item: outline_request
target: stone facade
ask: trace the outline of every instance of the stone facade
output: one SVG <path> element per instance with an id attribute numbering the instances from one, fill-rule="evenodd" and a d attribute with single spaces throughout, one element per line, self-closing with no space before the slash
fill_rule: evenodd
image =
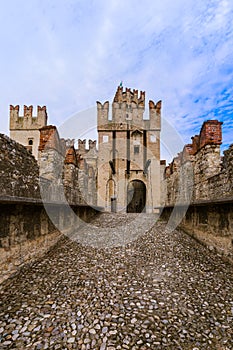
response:
<path id="1" fill-rule="evenodd" d="M 66 211 L 66 207 L 61 205 L 54 204 L 52 209 L 56 215 L 59 227 L 63 227 L 62 232 L 58 230 L 48 215 L 44 208 L 43 203 L 33 201 L 33 200 L 27 202 L 7 199 L 2 200 L 0 199 L 0 283 L 12 273 L 16 271 L 19 266 L 33 261 L 42 255 L 61 238 L 64 233 L 69 235 L 72 230 L 77 230 L 78 226 L 77 224 L 78 220 L 73 220 L 73 215 Z M 96 209 L 86 206 L 77 205 L 72 207 L 72 211 L 79 219 L 79 224 L 85 221 L 89 221 L 97 213 Z M 51 212 L 51 204 L 50 206 L 50 214 Z"/>
<path id="2" fill-rule="evenodd" d="M 37 106 L 37 116 L 33 116 L 33 106 L 24 106 L 24 111 L 23 116 L 19 116 L 19 106 L 15 106 L 10 105 L 10 137 L 26 147 L 34 156 L 38 161 L 40 176 L 40 189 L 42 193 L 43 200 L 52 201 L 69 201 L 69 203 L 77 204 L 86 203 L 93 205 L 97 204 L 96 186 L 97 172 L 97 158 L 96 141 L 89 140 L 89 151 L 80 147 L 76 151 L 73 141 L 60 138 L 56 127 L 52 125 L 47 125 L 47 114 L 46 107 Z M 81 139 L 79 143 L 81 146 Z"/>
<path id="3" fill-rule="evenodd" d="M 47 125 L 47 112 L 45 106 L 42 107 L 38 106 L 37 109 L 37 115 L 33 117 L 33 106 L 24 106 L 24 112 L 22 116 L 19 115 L 19 105 L 15 106 L 10 105 L 10 137 L 21 144 L 25 146 L 27 149 L 31 151 L 35 158 L 38 159 L 38 150 L 40 137 L 40 133 L 39 129 Z"/>
<path id="4" fill-rule="evenodd" d="M 216 120 L 209 120 L 204 123 L 199 134 L 192 137 L 192 144 L 186 145 L 183 150 L 164 170 L 162 177 L 162 187 L 164 208 L 162 216 L 169 221 L 171 226 L 179 226 L 188 233 L 210 247 L 227 256 L 233 261 L 233 217 L 232 213 L 233 191 L 233 144 L 226 150 L 222 158 L 220 154 L 220 145 L 222 140 L 221 123 Z"/>
<path id="5" fill-rule="evenodd" d="M 14 272 L 20 266 L 37 258 L 46 252 L 62 235 L 58 228 L 64 233 L 77 229 L 82 220 L 87 221 L 96 214 L 96 210 L 88 206 L 84 205 L 78 185 L 79 162 L 76 153 L 69 140 L 65 141 L 60 138 L 55 127 L 49 126 L 41 129 L 39 151 L 39 165 L 32 153 L 22 145 L 4 135 L 0 134 L 0 229 L 0 282 Z M 66 200 L 72 209 L 67 212 Z M 49 213 L 46 207 L 49 206 Z"/>
<path id="6" fill-rule="evenodd" d="M 96 190 L 97 164 L 97 156 L 96 143 L 90 140 L 89 141 L 89 150 L 81 146 L 85 144 L 85 141 L 79 140 L 79 148 L 75 149 L 74 144 L 74 140 L 63 140 L 59 135 L 56 127 L 49 125 L 40 129 L 40 133 L 39 156 L 38 160 L 40 171 L 40 178 L 44 185 L 40 188 L 43 192 L 43 199 L 55 201 L 67 201 L 71 204 L 86 204 L 96 206 Z M 49 182 L 49 190 L 48 187 L 48 180 Z"/>
<path id="7" fill-rule="evenodd" d="M 222 139 L 221 122 L 214 120 L 209 120 L 203 123 L 199 134 L 192 137 L 192 143 L 186 145 L 167 167 L 165 162 L 160 160 L 161 102 L 149 101 L 149 119 L 144 119 L 145 109 L 145 93 L 118 87 L 110 111 L 109 102 L 101 103 L 97 101 L 98 152 L 96 146 L 96 141 L 89 140 L 87 148 L 85 140 L 78 140 L 78 146 L 76 150 L 74 140 L 65 140 L 60 137 L 55 126 L 47 125 L 46 107 L 38 107 L 38 117 L 32 117 L 32 106 L 24 108 L 24 115 L 19 117 L 19 106 L 10 108 L 10 122 L 11 136 L 25 146 L 20 145 L 1 134 L 0 139 L 1 152 L 0 156 L 1 192 L 2 197 L 18 197 L 40 199 L 41 193 L 43 201 L 54 203 L 67 203 L 72 206 L 83 205 L 99 206 L 109 211 L 141 212 L 142 211 L 153 212 L 164 206 L 164 215 L 176 209 L 172 217 L 179 217 L 182 227 L 199 239 L 215 246 L 232 255 L 233 229 L 232 219 L 233 175 L 233 144 L 220 156 L 220 147 Z M 2 215 L 2 233 L 6 224 Z M 33 145 L 28 144 L 33 137 Z M 37 162 L 29 151 L 35 155 Z"/>
<path id="8" fill-rule="evenodd" d="M 0 134 L 0 193 L 1 196 L 11 196 L 40 198 L 39 183 L 39 168 L 37 163 L 35 159 L 27 149 L 23 146 L 4 135 Z"/>
<path id="9" fill-rule="evenodd" d="M 160 141 L 161 119 L 161 100 L 156 105 L 153 101 L 149 101 L 149 119 L 144 119 L 145 103 L 145 92 L 141 92 L 138 96 L 138 90 L 131 90 L 127 88 L 123 92 L 123 88 L 119 86 L 115 95 L 112 105 L 112 117 L 110 120 L 109 111 L 109 103 L 108 101 L 103 104 L 97 102 L 98 145 L 98 204 L 107 210 L 118 211 L 135 212 L 144 210 L 148 212 L 154 212 L 155 208 L 160 205 Z"/>
<path id="10" fill-rule="evenodd" d="M 39 140 L 33 143 L 33 153 L 37 154 L 40 179 L 46 200 L 57 201 L 68 200 L 69 203 L 78 204 L 100 205 L 107 210 L 142 211 L 144 203 L 147 211 L 151 212 L 161 205 L 190 204 L 202 200 L 214 200 L 232 196 L 232 146 L 220 157 L 220 146 L 222 138 L 221 123 L 216 120 L 211 120 L 204 122 L 199 135 L 192 136 L 192 143 L 187 145 L 166 168 L 165 162 L 160 159 L 161 100 L 156 105 L 153 101 L 149 101 L 149 119 L 143 119 L 145 108 L 145 93 L 118 87 L 112 105 L 112 117 L 110 117 L 108 101 L 103 104 L 97 101 L 98 137 L 99 141 L 98 152 L 96 146 L 96 141 L 89 140 L 89 149 L 86 145 L 86 140 L 78 140 L 78 149 L 75 149 L 74 140 L 67 140 L 61 139 L 55 126 L 47 125 L 47 116 L 46 107 L 38 107 L 37 116 L 33 116 L 32 106 L 24 106 L 24 115 L 19 117 L 19 106 L 10 106 L 10 124 L 11 134 L 23 144 L 29 151 L 28 136 L 31 131 L 36 131 L 39 136 Z M 16 193 L 20 196 L 29 196 L 32 191 L 35 196 L 39 196 L 39 187 L 34 174 L 38 169 L 37 163 L 30 158 L 30 162 L 23 162 L 23 158 L 30 156 L 24 147 L 15 151 L 13 144 L 5 137 L 1 156 L 5 159 L 5 147 L 12 147 L 12 159 L 3 165 L 3 169 L 10 175 L 11 181 L 5 181 L 2 175 L 2 193 Z M 30 164 L 30 173 L 25 181 L 22 175 L 28 173 L 20 168 L 26 164 Z M 14 162 L 14 156 L 22 161 L 16 166 Z"/>
<path id="11" fill-rule="evenodd" d="M 153 101 L 149 101 L 149 119 L 144 119 L 145 103 L 145 92 L 127 89 L 124 92 L 122 87 L 118 87 L 112 106 L 112 119 L 109 118 L 109 101 L 102 104 L 97 101 L 97 111 L 99 142 L 98 152 L 96 148 L 96 141 L 88 140 L 89 148 L 86 148 L 86 140 L 78 140 L 78 150 L 67 140 L 61 139 L 55 126 L 47 125 L 47 116 L 46 107 L 38 107 L 37 117 L 33 116 L 32 106 L 24 106 L 24 115 L 19 117 L 19 106 L 10 106 L 10 127 L 11 137 L 22 144 L 30 150 L 38 161 L 40 172 L 40 181 L 44 199 L 62 201 L 66 199 L 71 202 L 103 206 L 106 210 L 141 211 L 154 212 L 160 204 L 160 141 L 161 119 L 161 100 L 156 105 Z"/>
<path id="12" fill-rule="evenodd" d="M 45 179 L 50 182 L 49 191 L 47 186 L 41 186 L 41 192 L 43 200 L 52 201 L 65 201 L 64 194 L 63 180 L 64 174 L 64 164 L 66 149 L 65 143 L 60 138 L 56 127 L 51 125 L 44 127 L 40 129 L 40 141 L 38 151 L 38 161 L 40 172 L 40 177 L 43 181 Z"/>
<path id="13" fill-rule="evenodd" d="M 76 150 L 76 154 L 79 160 L 79 183 L 81 194 L 81 196 L 85 202 L 91 205 L 97 205 L 97 171 L 98 173 L 97 165 L 98 153 L 96 145 L 96 141 L 88 140 L 88 144 L 89 148 L 86 148 L 86 140 L 82 140 L 78 139 L 78 149 Z"/>
<path id="14" fill-rule="evenodd" d="M 80 171 L 80 163 L 74 147 L 74 140 L 67 140 L 66 143 L 66 151 L 64 165 L 64 176 L 63 174 L 64 179 L 63 181 L 65 193 L 66 198 L 69 198 L 70 203 L 75 203 L 84 204 L 84 201 L 81 195 L 80 188 L 80 183 L 79 185 L 80 179 L 79 173 Z"/>
<path id="15" fill-rule="evenodd" d="M 165 169 L 162 175 L 163 204 L 167 206 L 171 205 L 194 202 L 202 200 L 212 200 L 232 196 L 233 192 L 231 187 L 232 181 L 231 175 L 232 167 L 231 161 L 232 153 L 232 145 L 229 150 L 224 152 L 224 157 L 220 157 L 220 147 L 222 140 L 222 136 L 221 127 L 222 123 L 216 120 L 207 120 L 203 125 L 199 135 L 192 136 L 192 144 L 185 145 L 183 151 L 179 153 Z"/>

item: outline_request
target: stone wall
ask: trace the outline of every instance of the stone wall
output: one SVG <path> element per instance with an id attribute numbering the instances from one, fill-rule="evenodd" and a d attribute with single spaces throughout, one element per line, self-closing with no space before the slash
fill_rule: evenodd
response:
<path id="1" fill-rule="evenodd" d="M 49 210 L 44 208 L 43 204 L 39 201 L 35 202 L 25 202 L 22 200 L 12 200 L 8 199 L 0 200 L 0 283 L 7 278 L 21 266 L 26 263 L 30 263 L 44 254 L 65 234 L 69 235 L 73 230 L 77 230 L 80 224 L 84 221 L 89 222 L 92 217 L 97 214 L 97 210 L 86 206 L 73 206 L 71 210 L 67 210 L 68 208 L 64 205 L 49 205 Z"/>
<path id="2" fill-rule="evenodd" d="M 57 241 L 61 234 L 50 221 L 45 211 L 42 206 L 31 203 L 13 202 L 11 201 L 5 202 L 0 201 L 0 268 L 1 272 L 0 277 L 0 282 L 6 278 L 20 266 L 27 262 L 30 262 L 39 257 L 47 251 Z"/>
<path id="3" fill-rule="evenodd" d="M 96 205 L 97 201 L 97 191 L 96 187 L 97 169 L 97 157 L 96 142 L 89 140 L 89 149 L 85 148 L 86 140 L 79 140 L 79 148 L 75 149 L 74 144 L 74 140 L 65 140 L 60 137 L 55 126 L 50 125 L 40 129 L 40 135 L 39 156 L 38 160 L 40 171 L 40 176 L 46 188 L 41 187 L 43 199 L 55 201 L 67 201 L 71 204 L 75 205 L 80 204 Z M 50 180 L 50 187 L 47 186 Z"/>
<path id="4" fill-rule="evenodd" d="M 47 180 L 46 183 L 50 186 L 41 186 L 41 195 L 43 200 L 50 201 L 64 201 L 65 197 L 63 183 L 65 150 L 66 149 L 65 144 L 60 138 L 56 127 L 51 125 L 44 127 L 40 129 L 40 142 L 38 152 L 38 161 L 40 173 L 40 179 Z M 45 184 L 42 181 L 41 184 Z"/>
<path id="5" fill-rule="evenodd" d="M 39 168 L 37 163 L 35 159 L 27 149 L 23 146 L 4 135 L 0 133 L 0 196 L 8 196 L 29 197 L 40 198 L 39 183 Z"/>
<path id="6" fill-rule="evenodd" d="M 181 229 L 211 249 L 228 258 L 233 263 L 233 200 L 228 201 L 216 202 L 208 202 L 196 204 L 191 204 L 186 211 L 183 206 L 169 207 L 164 207 L 162 214 L 162 218 L 169 222 L 169 227 L 176 227 L 178 223 Z"/>
<path id="7" fill-rule="evenodd" d="M 206 178 L 201 182 L 195 182 L 195 200 L 210 200 L 214 201 L 220 199 L 225 199 L 233 197 L 233 143 L 224 153 L 222 158 L 218 157 L 218 162 L 215 163 L 215 167 L 216 171 L 213 175 Z M 211 154 L 216 153 L 216 148 L 213 147 Z"/>
<path id="8" fill-rule="evenodd" d="M 198 202 L 204 200 L 213 200 L 233 197 L 233 188 L 232 184 L 233 180 L 233 145 L 230 146 L 228 150 L 224 151 L 224 157 L 220 156 L 221 132 L 221 123 L 216 120 L 204 122 L 201 130 L 200 135 L 196 135 L 192 138 L 193 143 L 185 146 L 183 150 L 173 160 L 165 169 L 162 178 L 163 197 L 162 201 L 164 205 L 169 206 L 177 204 L 192 203 Z M 211 140 L 208 131 L 216 129 L 216 134 L 211 131 Z"/>
<path id="9" fill-rule="evenodd" d="M 78 228 L 82 221 L 89 221 L 91 217 L 97 213 L 97 209 L 84 205 L 80 205 L 80 196 L 78 186 L 78 164 L 73 164 L 72 156 L 76 157 L 76 150 L 70 151 L 56 133 L 56 128 L 47 128 L 42 138 L 40 159 L 42 165 L 40 169 L 33 155 L 23 146 L 4 135 L 0 134 L 0 272 L 0 282 L 11 274 L 20 266 L 28 262 L 32 262 L 47 251 L 64 234 L 69 233 L 73 230 Z M 50 134 L 50 142 L 45 142 L 46 135 Z M 44 194 L 41 199 L 41 189 Z M 41 177 L 38 176 L 41 171 Z"/>
<path id="10" fill-rule="evenodd" d="M 178 225 L 202 242 L 212 247 L 228 256 L 233 260 L 233 218 L 232 214 L 233 198 L 233 144 L 226 150 L 222 158 L 220 154 L 221 134 L 221 123 L 215 120 L 205 122 L 202 127 L 199 135 L 195 135 L 192 139 L 192 144 L 186 145 L 183 149 L 164 170 L 162 177 L 163 198 L 163 205 L 165 206 L 162 216 L 170 220 L 170 224 L 174 227 Z"/>
<path id="11" fill-rule="evenodd" d="M 96 141 L 88 140 L 89 148 L 86 148 L 86 140 L 82 140 L 78 139 L 78 149 L 76 150 L 76 154 L 78 159 L 79 169 L 78 171 L 80 195 L 83 203 L 86 203 L 90 205 L 97 205 L 97 164 L 98 154 L 96 146 Z"/>

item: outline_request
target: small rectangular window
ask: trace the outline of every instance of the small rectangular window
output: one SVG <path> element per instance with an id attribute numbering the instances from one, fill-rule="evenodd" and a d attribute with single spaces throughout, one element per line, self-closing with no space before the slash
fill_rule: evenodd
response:
<path id="1" fill-rule="evenodd" d="M 108 135 L 104 135 L 103 138 L 103 143 L 107 143 L 109 139 L 109 136 Z"/>
<path id="2" fill-rule="evenodd" d="M 156 135 L 152 134 L 150 136 L 150 141 L 154 143 L 155 141 L 156 143 Z"/>
<path id="3" fill-rule="evenodd" d="M 134 154 L 139 154 L 139 146 L 134 146 Z"/>

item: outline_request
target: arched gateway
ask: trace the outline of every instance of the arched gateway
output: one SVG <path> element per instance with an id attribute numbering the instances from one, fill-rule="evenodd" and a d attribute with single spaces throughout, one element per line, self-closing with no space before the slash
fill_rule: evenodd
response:
<path id="1" fill-rule="evenodd" d="M 127 195 L 127 212 L 130 213 L 140 213 L 144 211 L 145 210 L 146 202 L 146 186 L 143 181 L 137 180 L 133 180 L 128 184 Z"/>

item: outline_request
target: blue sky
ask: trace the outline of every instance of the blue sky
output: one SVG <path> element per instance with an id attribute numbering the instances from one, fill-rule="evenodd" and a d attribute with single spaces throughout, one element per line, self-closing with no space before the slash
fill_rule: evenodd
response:
<path id="1" fill-rule="evenodd" d="M 233 98 L 233 0 L 214 0 L 210 1 L 196 0 L 130 1 L 112 0 L 106 1 L 38 0 L 0 0 L 0 42 L 1 48 L 0 63 L 0 117 L 1 123 L 0 132 L 8 133 L 8 125 L 9 105 L 47 105 L 50 124 L 60 125 L 79 112 L 95 106 L 96 101 L 112 100 L 117 86 L 122 79 L 124 86 L 146 91 L 146 100 L 163 101 L 162 115 L 183 139 L 185 143 L 190 142 L 190 137 L 199 132 L 202 122 L 208 119 L 218 119 L 223 121 L 223 149 L 232 143 L 233 118 L 232 114 Z"/>

